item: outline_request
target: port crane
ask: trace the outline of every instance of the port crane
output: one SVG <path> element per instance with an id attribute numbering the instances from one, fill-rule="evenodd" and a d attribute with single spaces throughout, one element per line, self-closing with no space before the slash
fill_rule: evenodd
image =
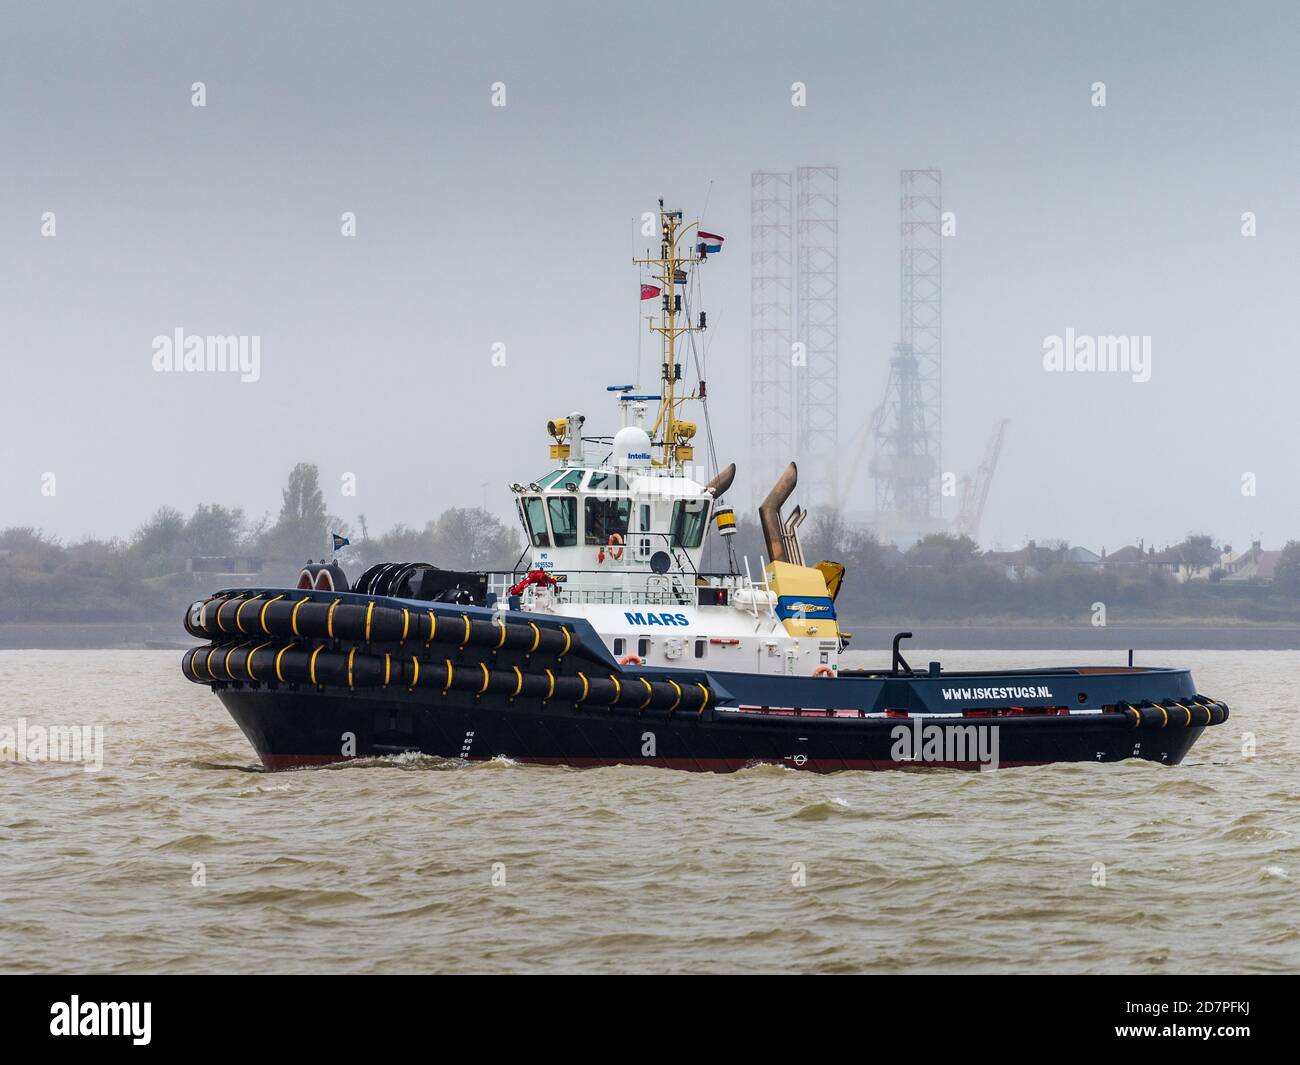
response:
<path id="1" fill-rule="evenodd" d="M 1010 419 L 1004 417 L 999 420 L 990 437 L 984 458 L 973 475 L 964 476 L 961 480 L 959 495 L 959 510 L 952 529 L 956 535 L 964 535 L 977 540 L 983 513 Z"/>

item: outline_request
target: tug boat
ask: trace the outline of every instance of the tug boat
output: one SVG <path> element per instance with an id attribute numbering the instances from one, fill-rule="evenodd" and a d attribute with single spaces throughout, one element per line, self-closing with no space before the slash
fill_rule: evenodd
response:
<path id="1" fill-rule="evenodd" d="M 573 766 L 629 764 L 723 772 L 765 763 L 816 771 L 940 766 L 969 769 L 1136 758 L 1177 765 L 1204 729 L 1227 720 L 1228 706 L 1199 693 L 1187 669 L 1125 666 L 970 672 L 910 667 L 896 635 L 889 669 L 848 669 L 841 660 L 851 637 L 839 627 L 834 605 L 846 573 L 837 561 L 806 563 L 798 532 L 807 510 L 785 511 L 799 475 L 792 462 L 758 509 L 767 557 L 737 560 L 732 546 L 737 519 L 724 500 L 737 468 L 695 464 L 697 423 L 681 417 L 685 403 L 700 403 L 707 432 L 707 383 L 685 377 L 678 349 L 707 327 L 707 315 L 690 309 L 694 271 L 721 250 L 723 239 L 660 205 L 660 254 L 633 260 L 643 272 L 640 298 L 660 301 L 649 325 L 661 342 L 660 379 L 653 395 L 634 385 L 609 385 L 622 425 L 612 436 L 584 435 L 585 416 L 577 411 L 548 422 L 550 472 L 510 486 L 528 546 L 510 572 L 460 572 L 425 563 L 382 563 L 351 582 L 336 561 L 305 566 L 295 588 L 227 588 L 189 606 L 184 627 L 202 642 L 181 659 L 184 676 L 212 688 L 269 770 L 409 753 L 473 760 L 497 758 Z M 704 542 L 713 534 L 726 546 L 727 572 L 703 570 Z"/>

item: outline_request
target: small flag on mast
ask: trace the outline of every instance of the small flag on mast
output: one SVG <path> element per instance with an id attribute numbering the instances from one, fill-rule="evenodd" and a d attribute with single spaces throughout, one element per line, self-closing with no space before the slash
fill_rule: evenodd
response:
<path id="1" fill-rule="evenodd" d="M 333 550 L 336 553 L 344 547 L 350 545 L 350 539 L 343 537 L 336 533 L 331 533 L 332 538 Z"/>
<path id="2" fill-rule="evenodd" d="M 661 290 L 659 287 L 647 284 L 641 284 L 640 289 L 640 300 L 652 299 L 660 294 Z"/>
<path id="3" fill-rule="evenodd" d="M 722 245 L 725 240 L 724 236 L 701 230 L 697 232 L 701 242 L 697 245 L 697 251 L 702 255 L 719 253 L 722 249 Z"/>

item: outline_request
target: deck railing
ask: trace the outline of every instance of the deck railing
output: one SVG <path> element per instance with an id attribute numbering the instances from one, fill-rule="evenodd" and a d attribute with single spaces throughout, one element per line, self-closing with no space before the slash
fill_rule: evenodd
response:
<path id="1" fill-rule="evenodd" d="M 557 604 L 614 605 L 694 605 L 698 600 L 698 588 L 723 588 L 733 592 L 749 589 L 765 592 L 770 591 L 767 579 L 757 583 L 747 574 L 723 573 L 681 573 L 655 574 L 649 571 L 603 570 L 566 570 L 564 580 L 551 588 Z M 488 597 L 504 603 L 509 597 L 509 590 L 525 576 L 527 570 L 518 569 L 511 571 L 488 572 Z M 746 610 L 756 618 L 762 615 L 776 617 L 771 605 L 762 608 L 755 603 Z"/>

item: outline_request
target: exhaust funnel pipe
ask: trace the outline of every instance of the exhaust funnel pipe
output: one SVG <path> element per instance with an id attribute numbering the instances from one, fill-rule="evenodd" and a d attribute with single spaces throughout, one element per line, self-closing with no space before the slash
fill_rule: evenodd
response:
<path id="1" fill-rule="evenodd" d="M 736 473 L 736 463 L 731 463 L 705 486 L 705 490 L 715 499 L 721 496 L 732 486 Z"/>
<path id="2" fill-rule="evenodd" d="M 768 551 L 770 561 L 786 561 L 786 555 L 782 533 L 781 508 L 795 489 L 797 482 L 797 468 L 795 463 L 791 462 L 771 490 L 758 509 L 760 523 Z"/>

